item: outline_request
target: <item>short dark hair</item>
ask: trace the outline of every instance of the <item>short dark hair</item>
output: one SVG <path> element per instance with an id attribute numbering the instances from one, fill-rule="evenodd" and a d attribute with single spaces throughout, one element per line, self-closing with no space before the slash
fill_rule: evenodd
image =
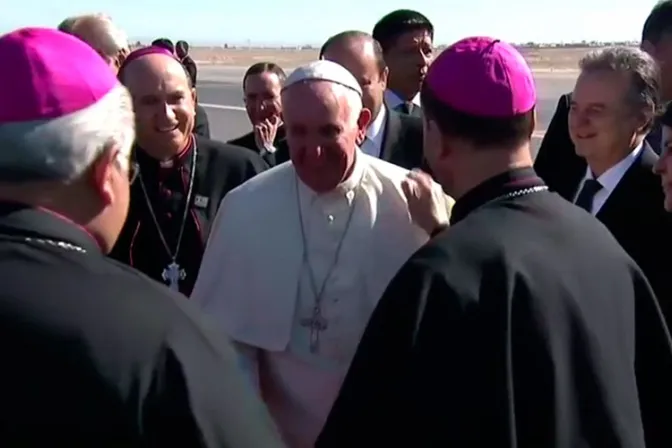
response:
<path id="1" fill-rule="evenodd" d="M 323 59 L 324 55 L 330 47 L 336 44 L 341 44 L 349 41 L 353 41 L 359 39 L 369 41 L 373 44 L 374 54 L 378 68 L 381 72 L 386 68 L 386 64 L 384 58 L 382 46 L 373 36 L 365 32 L 354 30 L 342 32 L 331 37 L 324 43 L 319 52 L 319 59 Z"/>
<path id="2" fill-rule="evenodd" d="M 189 49 L 189 45 L 186 41 L 182 40 L 176 42 L 175 46 L 176 50 L 179 49 L 180 49 L 186 54 L 188 53 Z"/>
<path id="3" fill-rule="evenodd" d="M 170 52 L 174 52 L 175 51 L 175 47 L 173 43 L 170 39 L 166 38 L 159 38 L 154 40 L 151 44 L 151 46 L 154 46 L 163 48 L 169 50 Z"/>
<path id="4" fill-rule="evenodd" d="M 642 43 L 647 41 L 655 45 L 667 34 L 672 32 L 672 0 L 662 0 L 656 4 L 645 21 L 642 32 Z"/>
<path id="5" fill-rule="evenodd" d="M 433 40 L 434 34 L 434 27 L 427 17 L 416 11 L 404 9 L 400 9 L 392 12 L 383 17 L 374 27 L 372 34 L 373 38 L 381 44 L 383 51 L 387 52 L 392 47 L 399 36 L 408 32 L 420 30 L 427 31 Z"/>
<path id="6" fill-rule="evenodd" d="M 264 74 L 262 73 L 270 72 L 277 75 L 279 79 L 281 84 L 283 84 L 286 78 L 286 75 L 284 71 L 280 66 L 275 63 L 271 62 L 260 62 L 252 65 L 248 68 L 243 77 L 243 88 L 245 85 L 246 81 L 250 76 Z"/>
<path id="7" fill-rule="evenodd" d="M 420 94 L 423 113 L 425 119 L 434 121 L 442 133 L 448 135 L 468 140 L 478 147 L 491 147 L 514 146 L 523 143 L 531 138 L 533 133 L 534 109 L 529 112 L 505 118 L 476 116 L 459 111 L 439 100 L 427 84 L 423 83 Z"/>
<path id="8" fill-rule="evenodd" d="M 672 127 L 672 102 L 669 102 L 665 107 L 664 113 L 660 116 L 660 123 L 665 126 L 670 127 Z"/>

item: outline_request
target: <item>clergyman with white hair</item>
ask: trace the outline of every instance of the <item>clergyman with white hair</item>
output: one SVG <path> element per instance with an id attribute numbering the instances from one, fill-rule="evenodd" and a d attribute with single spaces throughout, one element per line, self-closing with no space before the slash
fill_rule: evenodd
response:
<path id="1" fill-rule="evenodd" d="M 3 410 L 0 446 L 60 446 L 133 447 L 168 446 L 197 447 L 279 447 L 283 445 L 268 413 L 238 368 L 236 353 L 229 344 L 218 339 L 202 324 L 201 314 L 178 294 L 106 256 L 116 240 L 126 218 L 133 173 L 129 159 L 135 134 L 131 96 L 96 52 L 80 40 L 54 29 L 24 28 L 0 37 L 0 59 L 13 69 L 0 71 L 0 264 L 3 286 L 0 296 L 0 349 L 3 355 L 0 383 Z"/>
<path id="2" fill-rule="evenodd" d="M 408 181 L 409 171 L 363 153 L 356 144 L 364 135 L 372 113 L 362 106 L 362 89 L 349 71 L 334 62 L 321 60 L 296 69 L 283 86 L 282 97 L 291 160 L 246 182 L 225 197 L 216 218 L 192 298 L 236 344 L 246 371 L 261 393 L 289 448 L 312 448 L 336 396 L 367 321 L 391 278 L 409 257 L 431 236 L 411 219 L 403 185 Z M 452 202 L 434 183 L 434 214 L 427 219 L 447 224 Z"/>
<path id="3" fill-rule="evenodd" d="M 116 73 L 124 62 L 125 57 L 129 54 L 130 50 L 128 39 L 126 33 L 112 21 L 109 16 L 102 14 L 90 14 L 70 17 L 61 22 L 58 28 L 59 30 L 75 36 L 87 43 L 101 56 L 112 70 Z"/>

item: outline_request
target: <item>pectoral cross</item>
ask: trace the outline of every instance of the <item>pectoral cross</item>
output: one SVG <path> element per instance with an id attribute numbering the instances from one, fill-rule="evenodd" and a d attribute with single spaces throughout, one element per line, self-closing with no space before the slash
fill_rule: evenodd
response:
<path id="1" fill-rule="evenodd" d="M 173 261 L 163 270 L 162 275 L 163 280 L 167 282 L 170 289 L 175 291 L 179 291 L 179 281 L 185 279 L 186 275 L 185 270 L 180 267 L 180 265 Z"/>
<path id="2" fill-rule="evenodd" d="M 328 321 L 323 317 L 319 306 L 314 306 L 311 317 L 301 319 L 300 324 L 302 326 L 310 329 L 310 352 L 314 354 L 319 353 L 320 337 L 320 333 L 328 328 Z"/>

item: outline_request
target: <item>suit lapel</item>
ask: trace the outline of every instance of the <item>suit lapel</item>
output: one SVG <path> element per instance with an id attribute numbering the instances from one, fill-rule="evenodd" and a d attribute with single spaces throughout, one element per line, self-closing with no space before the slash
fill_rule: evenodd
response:
<path id="1" fill-rule="evenodd" d="M 648 143 L 645 142 L 641 152 L 637 158 L 626 172 L 596 216 L 601 221 L 606 224 L 612 222 L 615 226 L 626 215 L 629 205 L 633 203 L 633 196 L 642 188 L 639 188 L 643 174 L 647 176 L 651 173 L 658 157 Z"/>
<path id="2" fill-rule="evenodd" d="M 397 148 L 396 147 L 401 133 L 402 127 L 400 116 L 387 108 L 387 112 L 385 121 L 383 138 L 380 159 L 390 162 Z"/>

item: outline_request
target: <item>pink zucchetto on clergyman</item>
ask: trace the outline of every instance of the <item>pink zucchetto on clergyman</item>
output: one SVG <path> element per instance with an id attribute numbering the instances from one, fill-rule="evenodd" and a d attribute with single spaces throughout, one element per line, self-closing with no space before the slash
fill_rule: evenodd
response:
<path id="1" fill-rule="evenodd" d="M 156 54 L 165 56 L 180 62 L 178 58 L 172 53 L 168 50 L 162 47 L 154 46 L 150 46 L 146 47 L 143 47 L 132 51 L 126 58 L 122 64 L 119 69 L 119 78 L 123 78 L 123 73 L 131 62 L 137 60 L 146 56 Z"/>
<path id="2" fill-rule="evenodd" d="M 522 55 L 511 45 L 500 40 L 488 37 L 470 37 L 459 41 L 444 50 L 431 64 L 424 82 L 439 101 L 460 112 L 479 117 L 490 118 L 507 118 L 526 113 L 533 109 L 536 103 L 536 90 L 532 71 Z"/>
<path id="3" fill-rule="evenodd" d="M 82 110 L 96 103 L 118 85 L 117 79 L 98 53 L 85 43 L 74 36 L 53 29 L 41 28 L 23 28 L 0 37 L 0 59 L 4 67 L 9 69 L 0 70 L 0 124 L 53 119 Z"/>
<path id="4" fill-rule="evenodd" d="M 103 127 L 107 121 L 110 104 L 118 101 L 117 89 L 123 88 L 103 58 L 86 43 L 73 36 L 54 29 L 40 28 L 23 28 L 0 37 L 0 59 L 5 70 L 0 70 L 0 179 L 7 182 L 23 182 L 64 179 L 91 162 L 99 154 L 86 142 L 93 137 L 84 133 L 86 129 L 94 129 L 98 126 Z M 77 135 L 77 129 L 83 130 L 81 135 Z"/>

